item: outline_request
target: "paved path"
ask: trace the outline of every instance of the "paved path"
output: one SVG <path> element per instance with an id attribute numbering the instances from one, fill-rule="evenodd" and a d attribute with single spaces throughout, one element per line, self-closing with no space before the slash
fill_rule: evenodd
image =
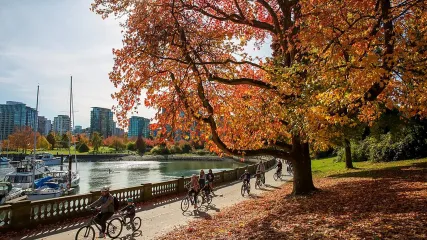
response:
<path id="1" fill-rule="evenodd" d="M 229 206 L 261 194 L 266 191 L 272 191 L 282 185 L 286 181 L 292 178 L 288 176 L 284 176 L 282 181 L 274 181 L 273 177 L 274 169 L 266 173 L 266 186 L 261 190 L 254 190 L 255 179 L 251 179 L 251 196 L 242 197 L 240 193 L 241 182 L 237 181 L 218 188 L 215 192 L 216 196 L 213 201 L 209 209 L 203 209 L 199 212 L 194 212 L 191 205 L 187 212 L 183 213 L 180 208 L 181 201 L 182 197 L 168 200 L 165 202 L 156 203 L 155 205 L 146 207 L 139 210 L 136 215 L 142 219 L 142 224 L 141 229 L 133 234 L 124 228 L 119 239 L 155 239 L 164 234 L 172 230 L 177 226 L 186 224 L 190 221 L 199 218 L 205 218 L 221 211 L 222 208 Z M 72 230 L 55 230 L 48 233 L 40 233 L 36 235 L 26 237 L 20 239 L 37 239 L 62 240 L 75 239 L 75 235 L 78 229 L 81 225 L 67 227 Z"/>

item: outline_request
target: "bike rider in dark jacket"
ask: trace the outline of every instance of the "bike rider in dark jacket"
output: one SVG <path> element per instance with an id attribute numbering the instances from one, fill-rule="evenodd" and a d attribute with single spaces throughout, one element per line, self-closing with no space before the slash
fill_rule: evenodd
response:
<path id="1" fill-rule="evenodd" d="M 249 185 L 251 176 L 248 170 L 246 169 L 244 174 L 239 178 L 244 180 L 243 181 L 243 182 L 247 182 Z"/>
<path id="2" fill-rule="evenodd" d="M 282 170 L 282 162 L 279 158 L 277 166 L 277 173 L 280 173 Z"/>
<path id="3" fill-rule="evenodd" d="M 90 205 L 88 206 L 92 207 L 90 208 L 97 207 L 100 211 L 96 216 L 94 220 L 97 223 L 101 226 L 101 231 L 99 234 L 100 239 L 105 237 L 106 222 L 114 213 L 114 200 L 113 196 L 109 193 L 109 188 L 104 186 L 101 190 L 101 197 L 96 201 Z"/>

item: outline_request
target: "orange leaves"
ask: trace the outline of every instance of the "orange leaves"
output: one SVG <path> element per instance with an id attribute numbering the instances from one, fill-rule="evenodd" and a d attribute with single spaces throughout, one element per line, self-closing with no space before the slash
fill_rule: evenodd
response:
<path id="1" fill-rule="evenodd" d="M 316 185 L 323 190 L 311 196 L 299 197 L 288 197 L 292 190 L 289 183 L 285 184 L 281 189 L 267 193 L 257 198 L 245 201 L 224 209 L 218 214 L 213 215 L 211 220 L 193 220 L 190 224 L 192 231 L 188 231 L 188 227 L 182 227 L 162 237 L 163 240 L 180 239 L 320 239 L 372 239 L 376 238 L 393 239 L 426 239 L 425 224 L 427 217 L 425 210 L 425 201 L 427 194 L 425 163 L 419 163 L 417 168 L 411 167 L 388 168 L 370 171 L 362 169 L 316 180 Z"/>
<path id="2" fill-rule="evenodd" d="M 324 0 L 290 1 L 289 5 L 276 1 L 223 0 L 187 1 L 158 0 L 139 1 L 95 0 L 91 9 L 104 17 L 111 14 L 125 16 L 123 47 L 114 51 L 116 61 L 109 78 L 118 90 L 113 96 L 118 102 L 116 110 L 119 121 L 125 121 L 128 112 L 134 111 L 136 105 L 143 101 L 145 106 L 155 108 L 162 112 L 155 116 L 163 128 L 182 129 L 192 132 L 204 132 L 209 142 L 215 139 L 220 148 L 210 145 L 212 150 L 218 151 L 225 146 L 230 149 L 249 150 L 278 147 L 273 144 L 278 141 L 288 141 L 292 134 L 299 133 L 307 136 L 306 140 L 324 147 L 338 133 L 330 133 L 328 126 L 354 126 L 356 119 L 370 123 L 376 120 L 383 107 L 397 108 L 409 115 L 427 115 L 426 81 L 427 37 L 427 14 L 422 1 L 380 0 L 350 0 L 346 1 Z M 266 47 L 271 49 L 271 57 L 260 57 L 270 53 L 259 52 Z M 142 90 L 146 90 L 146 99 L 141 99 Z M 392 9 L 386 6 L 390 2 Z"/>

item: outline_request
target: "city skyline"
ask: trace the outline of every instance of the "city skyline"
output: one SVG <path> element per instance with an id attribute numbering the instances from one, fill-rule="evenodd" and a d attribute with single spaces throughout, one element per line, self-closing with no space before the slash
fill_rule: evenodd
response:
<path id="1" fill-rule="evenodd" d="M 89 10 L 92 0 L 65 0 L 61 1 L 47 0 L 42 2 L 24 1 L 0 1 L 0 29 L 3 33 L 0 37 L 0 103 L 11 101 L 22 102 L 35 109 L 37 85 L 40 84 L 39 109 L 39 115 L 51 120 L 56 116 L 69 113 L 69 98 L 70 76 L 73 75 L 73 83 L 75 118 L 75 125 L 90 126 L 90 107 L 97 106 L 110 108 L 117 103 L 110 97 L 116 90 L 107 75 L 113 68 L 113 58 L 112 49 L 122 47 L 119 21 L 112 19 L 104 20 Z M 138 110 L 138 114 L 129 114 L 153 118 L 156 111 L 155 109 L 148 109 L 142 106 Z"/>

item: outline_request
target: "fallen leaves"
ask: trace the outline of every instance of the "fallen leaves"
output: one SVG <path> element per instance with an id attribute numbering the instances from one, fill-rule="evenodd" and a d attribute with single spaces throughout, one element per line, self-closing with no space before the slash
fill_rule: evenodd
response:
<path id="1" fill-rule="evenodd" d="M 320 179 L 315 182 L 320 191 L 310 197 L 288 197 L 292 189 L 291 184 L 286 184 L 280 189 L 266 194 L 259 198 L 245 201 L 223 210 L 209 221 L 201 220 L 192 221 L 189 225 L 194 230 L 189 232 L 181 228 L 162 237 L 163 240 L 182 239 L 328 239 L 427 239 L 427 217 L 427 163 L 422 163 L 415 167 L 405 167 L 373 170 L 372 175 L 376 178 L 367 177 L 365 172 L 343 174 Z"/>

